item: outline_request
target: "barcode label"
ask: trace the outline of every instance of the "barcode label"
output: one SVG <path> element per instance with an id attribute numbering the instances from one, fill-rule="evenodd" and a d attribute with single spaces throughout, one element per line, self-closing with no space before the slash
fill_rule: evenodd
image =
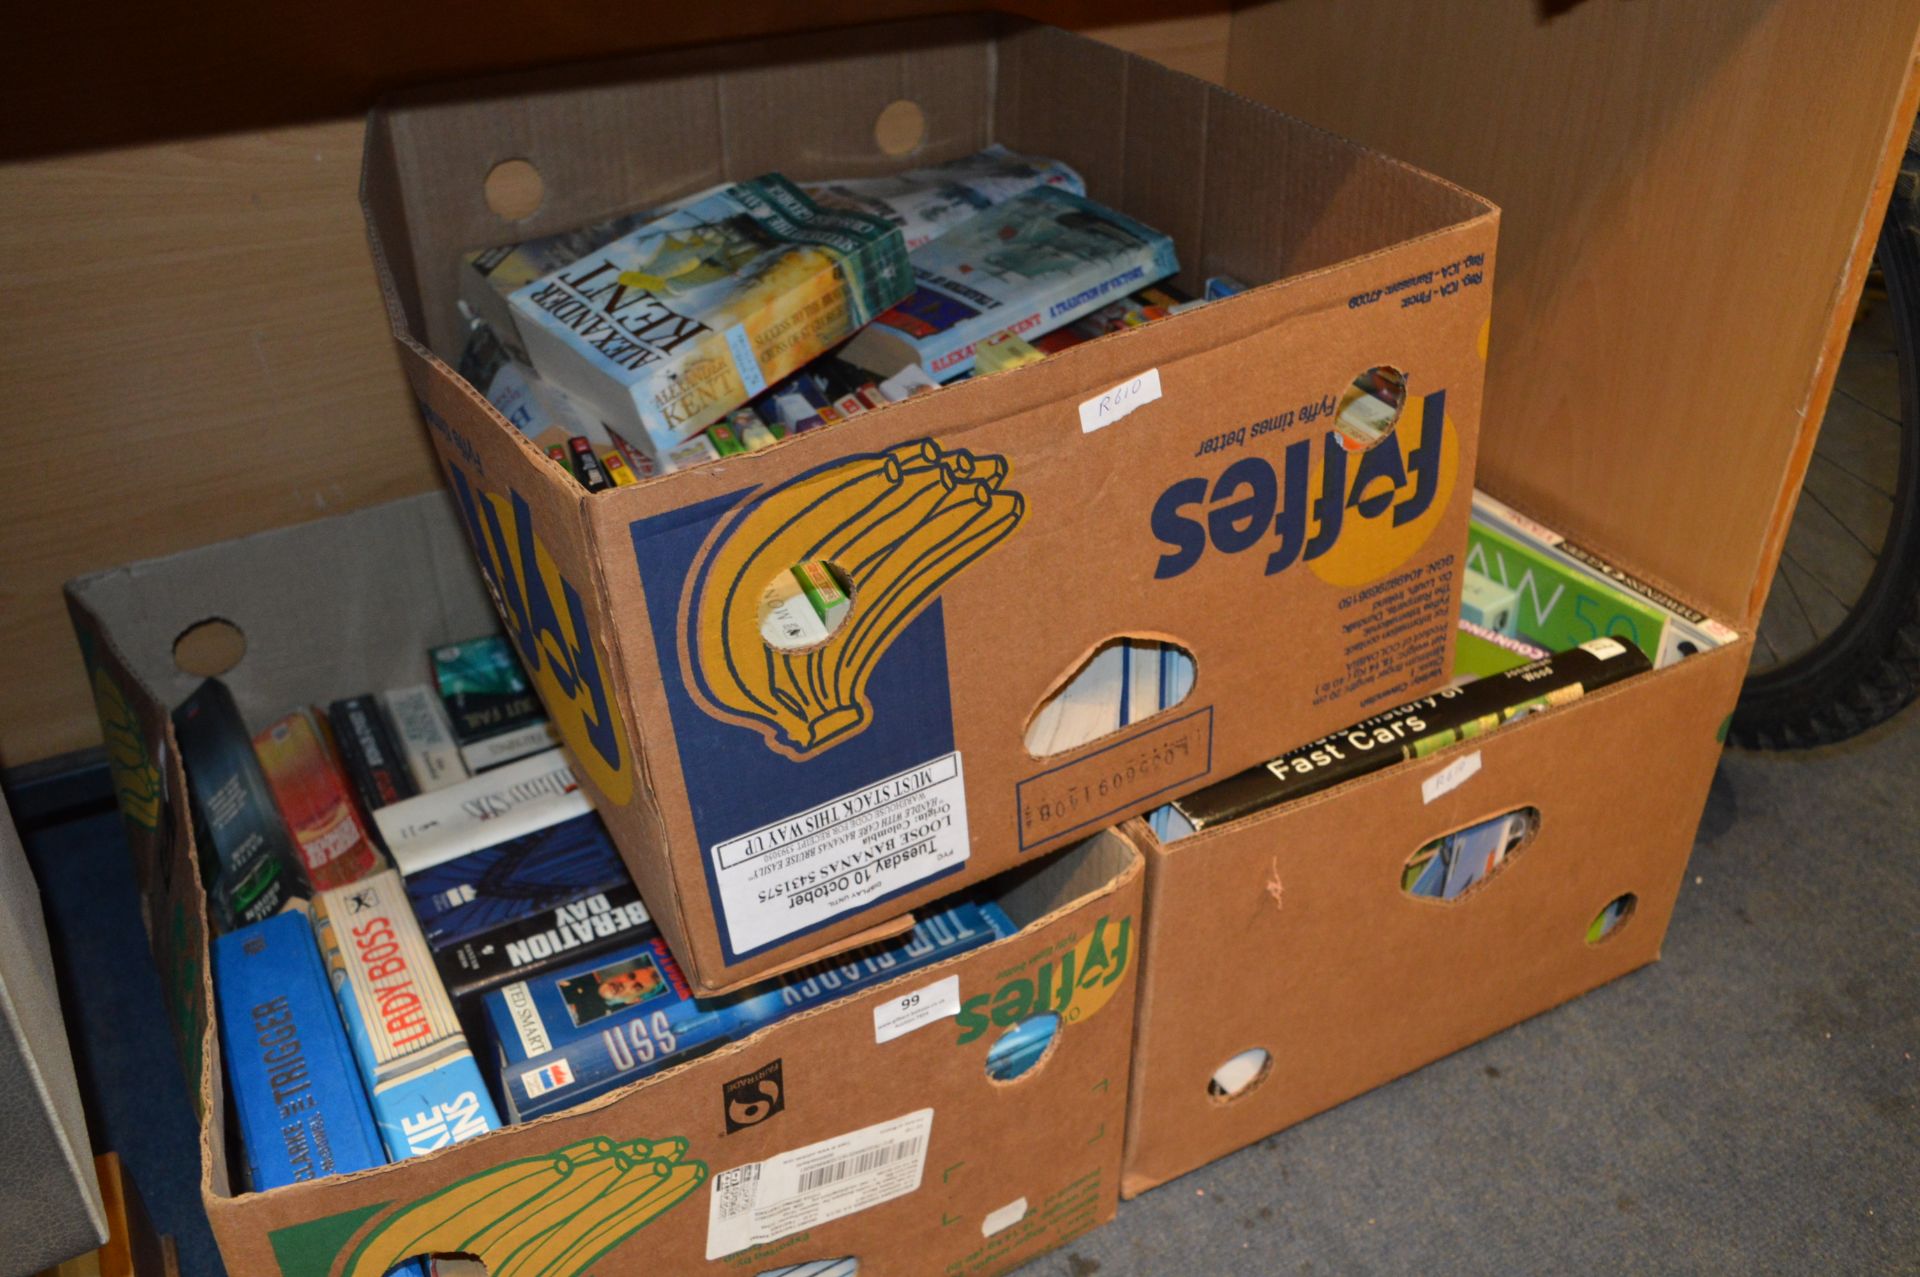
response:
<path id="1" fill-rule="evenodd" d="M 724 1172 L 712 1180 L 706 1257 L 711 1261 L 812 1228 L 915 1191 L 920 1185 L 930 1140 L 933 1109 L 924 1110 Z"/>
<path id="2" fill-rule="evenodd" d="M 870 1149 L 853 1157 L 844 1159 L 806 1172 L 800 1176 L 796 1191 L 803 1193 L 881 1168 L 898 1159 L 917 1155 L 923 1142 L 916 1138 L 885 1147 Z"/>

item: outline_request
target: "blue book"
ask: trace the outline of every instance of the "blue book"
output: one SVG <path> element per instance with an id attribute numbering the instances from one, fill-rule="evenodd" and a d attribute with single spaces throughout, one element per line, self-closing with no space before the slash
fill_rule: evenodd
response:
<path id="1" fill-rule="evenodd" d="M 525 1120 L 581 1103 L 801 1011 L 1014 934 L 1018 930 L 999 905 L 962 902 L 920 918 L 908 933 L 797 971 L 746 993 L 711 999 L 695 998 L 663 942 L 657 940 L 489 991 L 483 1002 L 500 1064 L 502 1089 L 513 1120 Z"/>
<path id="2" fill-rule="evenodd" d="M 1042 186 L 1027 191 L 969 219 L 908 256 L 914 277 L 914 292 L 863 329 L 840 353 L 845 361 L 884 377 L 917 362 L 936 382 L 952 380 L 974 369 L 976 344 L 997 334 L 1010 331 L 1029 341 L 1179 270 L 1171 238 L 1086 197 L 1055 187 Z"/>
<path id="3" fill-rule="evenodd" d="M 597 814 L 590 812 L 407 875 L 406 891 L 429 947 L 438 950 L 503 926 L 613 888 L 632 885 L 630 875 Z"/>
<path id="4" fill-rule="evenodd" d="M 244 1145 L 249 1186 L 257 1191 L 382 1165 L 387 1161 L 308 918 L 297 908 L 213 939 L 213 975 L 227 1080 L 233 1094 Z"/>

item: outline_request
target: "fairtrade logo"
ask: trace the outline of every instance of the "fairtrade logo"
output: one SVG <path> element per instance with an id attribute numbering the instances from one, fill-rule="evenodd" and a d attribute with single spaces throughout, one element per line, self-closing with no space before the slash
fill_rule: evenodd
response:
<path id="1" fill-rule="evenodd" d="M 961 1031 L 956 1043 L 963 1045 L 980 1037 L 991 1026 L 1010 1027 L 1040 1013 L 1056 1013 L 1065 1024 L 1077 1023 L 1097 1013 L 1112 999 L 1130 964 L 1133 918 L 1127 916 L 1116 921 L 1103 914 L 1085 937 L 1064 954 L 1045 956 L 1031 972 L 1005 980 L 993 994 L 979 994 L 963 1002 L 957 1022 Z"/>
<path id="2" fill-rule="evenodd" d="M 784 1089 L 781 1059 L 777 1059 L 762 1068 L 742 1077 L 730 1080 L 723 1084 L 723 1099 L 726 1134 L 730 1134 L 762 1122 L 784 1110 Z"/>
<path id="3" fill-rule="evenodd" d="M 683 1160 L 689 1146 L 684 1139 L 616 1141 L 604 1137 L 582 1140 L 550 1153 L 503 1162 L 380 1217 L 339 1270 L 340 1277 L 382 1277 L 405 1258 L 430 1254 L 464 1254 L 478 1257 L 490 1273 L 512 1273 L 535 1277 L 580 1277 L 616 1246 L 681 1203 L 704 1183 L 709 1173 L 704 1162 Z"/>
<path id="4" fill-rule="evenodd" d="M 623 804 L 631 796 L 632 774 L 624 729 L 610 694 L 578 591 L 560 574 L 544 544 L 533 531 L 530 508 L 519 494 L 476 493 L 458 466 L 446 467 L 483 573 L 512 640 L 562 739 L 578 763 L 609 798 Z"/>
<path id="5" fill-rule="evenodd" d="M 1314 439 L 1300 439 L 1287 445 L 1278 459 L 1246 454 L 1225 467 L 1211 483 L 1201 476 L 1179 480 L 1161 493 L 1150 514 L 1152 532 L 1166 548 L 1154 569 L 1155 578 L 1174 578 L 1195 567 L 1210 549 L 1229 555 L 1264 547 L 1263 575 L 1274 576 L 1302 561 L 1327 584 L 1344 587 L 1372 582 L 1409 558 L 1425 543 L 1445 513 L 1458 476 L 1458 435 L 1446 419 L 1444 390 L 1425 395 L 1418 413 L 1407 413 L 1388 437 L 1365 451 L 1350 451 L 1331 430 L 1318 439 L 1318 465 L 1313 458 Z"/>
<path id="6" fill-rule="evenodd" d="M 865 688 L 874 668 L 906 625 L 934 599 L 947 581 L 1014 531 L 1025 515 L 1024 498 L 1002 487 L 1009 470 L 1004 458 L 949 450 L 923 438 L 876 453 L 842 458 L 742 501 L 715 530 L 693 566 L 679 612 L 682 673 L 705 713 L 758 730 L 770 748 L 797 760 L 806 758 L 864 731 L 872 715 Z M 763 638 L 760 614 L 763 591 L 794 564 L 829 562 L 851 582 L 852 611 L 845 622 L 824 642 L 799 650 L 776 649 Z"/>

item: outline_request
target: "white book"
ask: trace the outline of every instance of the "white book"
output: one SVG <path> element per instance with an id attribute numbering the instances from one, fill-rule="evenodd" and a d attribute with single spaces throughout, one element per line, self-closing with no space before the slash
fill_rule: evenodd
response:
<path id="1" fill-rule="evenodd" d="M 440 698 L 432 687 L 422 684 L 387 691 L 382 698 L 395 734 L 420 793 L 432 793 L 460 783 L 469 777 Z"/>
<path id="2" fill-rule="evenodd" d="M 559 743 L 557 733 L 549 720 L 543 720 L 460 746 L 461 757 L 468 771 L 476 776 L 487 771 L 535 754 L 551 750 Z"/>
<path id="3" fill-rule="evenodd" d="M 477 850 L 548 827 L 592 810 L 563 750 L 552 749 L 473 777 L 458 785 L 390 804 L 373 812 L 382 838 L 402 874 L 416 873 Z"/>

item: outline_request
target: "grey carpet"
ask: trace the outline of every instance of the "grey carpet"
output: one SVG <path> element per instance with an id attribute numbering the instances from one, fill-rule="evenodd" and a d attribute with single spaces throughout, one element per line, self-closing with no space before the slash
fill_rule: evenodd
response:
<path id="1" fill-rule="evenodd" d="M 1920 1273 L 1920 782 L 1920 713 L 1913 711 L 1850 745 L 1794 755 L 1726 754 L 1660 963 L 1123 1205 L 1117 1222 L 1022 1270 L 1022 1277 L 1348 1273 Z"/>

